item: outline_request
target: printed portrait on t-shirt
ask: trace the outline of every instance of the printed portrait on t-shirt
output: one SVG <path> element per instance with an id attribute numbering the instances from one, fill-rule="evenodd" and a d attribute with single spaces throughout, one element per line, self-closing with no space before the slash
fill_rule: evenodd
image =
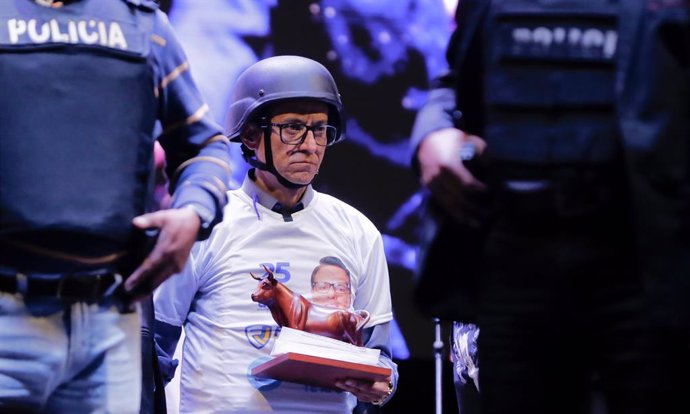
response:
<path id="1" fill-rule="evenodd" d="M 318 305 L 335 308 L 344 309 L 349 309 L 352 303 L 351 284 L 350 272 L 339 258 L 332 256 L 327 256 L 320 259 L 318 264 L 311 273 L 311 284 L 312 302 Z"/>

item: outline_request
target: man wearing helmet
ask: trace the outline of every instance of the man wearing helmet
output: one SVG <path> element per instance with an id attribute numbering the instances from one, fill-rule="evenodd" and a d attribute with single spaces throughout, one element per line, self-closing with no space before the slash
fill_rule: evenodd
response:
<path id="1" fill-rule="evenodd" d="M 214 412 L 351 413 L 357 401 L 383 405 L 391 395 L 397 381 L 396 365 L 392 362 L 389 341 L 389 325 L 392 315 L 388 273 L 381 235 L 370 221 L 358 211 L 334 197 L 315 191 L 312 185 L 328 147 L 342 139 L 344 127 L 342 104 L 332 76 L 320 63 L 299 56 L 277 56 L 253 64 L 239 77 L 234 87 L 227 122 L 228 135 L 232 142 L 240 142 L 246 160 L 252 166 L 240 189 L 229 191 L 229 202 L 225 212 L 226 220 L 217 227 L 208 240 L 196 244 L 181 276 L 172 279 L 155 293 L 158 338 L 163 350 L 161 360 L 170 380 L 176 367 L 170 361 L 183 325 L 186 333 L 182 359 L 180 411 L 197 413 Z M 279 329 L 267 308 L 252 301 L 250 296 L 257 283 L 249 274 L 267 273 L 264 267 L 292 291 L 312 300 L 311 271 L 325 255 L 335 257 L 344 264 L 351 277 L 350 310 L 366 310 L 372 317 L 364 329 L 365 346 L 380 349 L 380 364 L 393 370 L 389 380 L 372 383 L 345 378 L 337 384 L 340 391 L 251 376 L 252 368 L 266 361 Z"/>

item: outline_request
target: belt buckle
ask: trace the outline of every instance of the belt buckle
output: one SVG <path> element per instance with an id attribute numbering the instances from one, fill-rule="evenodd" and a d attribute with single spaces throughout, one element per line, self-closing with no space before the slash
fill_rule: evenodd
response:
<path id="1" fill-rule="evenodd" d="M 87 275 L 71 274 L 65 275 L 59 279 L 56 291 L 56 297 L 65 302 L 72 303 L 79 302 L 96 303 L 99 299 L 111 295 L 122 282 L 122 277 L 116 273 L 103 273 L 101 274 L 93 274 Z M 101 292 L 104 280 L 108 276 L 113 276 L 114 281 L 108 288 Z M 76 290 L 72 292 L 69 290 Z"/>
<path id="2" fill-rule="evenodd" d="M 86 276 L 70 274 L 66 274 L 59 279 L 56 291 L 56 297 L 64 302 L 73 303 L 82 301 L 91 302 L 97 297 L 101 275 L 90 276 Z"/>

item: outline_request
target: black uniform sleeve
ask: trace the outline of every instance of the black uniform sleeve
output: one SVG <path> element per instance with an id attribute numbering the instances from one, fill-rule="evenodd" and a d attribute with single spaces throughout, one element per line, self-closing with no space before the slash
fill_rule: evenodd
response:
<path id="1" fill-rule="evenodd" d="M 459 128 L 464 129 L 469 126 L 465 123 L 468 111 L 475 115 L 482 103 L 481 82 L 481 76 L 483 64 L 480 29 L 486 11 L 490 4 L 490 0 L 461 0 L 456 11 L 456 28 L 449 41 L 446 53 L 448 68 L 446 72 L 431 82 L 431 89 L 427 101 L 419 111 L 414 124 L 411 137 L 412 163 L 414 170 L 418 170 L 416 155 L 418 146 L 427 135 L 435 131 L 446 128 Z M 459 105 L 460 98 L 469 105 Z M 474 133 L 478 133 L 477 128 L 472 128 Z M 480 122 L 473 122 L 475 126 Z"/>

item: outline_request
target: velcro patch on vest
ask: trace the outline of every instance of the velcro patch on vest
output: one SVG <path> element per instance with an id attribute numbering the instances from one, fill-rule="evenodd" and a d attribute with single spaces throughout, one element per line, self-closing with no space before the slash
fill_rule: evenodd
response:
<path id="1" fill-rule="evenodd" d="M 572 61 L 609 63 L 615 61 L 618 39 L 618 32 L 615 25 L 604 22 L 581 23 L 575 24 L 542 24 L 532 21 L 522 23 L 513 21 L 498 24 L 498 42 L 500 46 L 499 57 L 513 60 L 542 61 Z"/>
<path id="2" fill-rule="evenodd" d="M 0 47 L 11 47 L 24 48 L 69 45 L 78 45 L 110 49 L 123 53 L 139 56 L 143 56 L 147 54 L 149 46 L 147 36 L 132 23 L 119 21 L 105 20 L 90 17 L 81 19 L 58 17 L 49 19 L 16 17 L 12 18 L 1 17 L 0 22 Z"/>

